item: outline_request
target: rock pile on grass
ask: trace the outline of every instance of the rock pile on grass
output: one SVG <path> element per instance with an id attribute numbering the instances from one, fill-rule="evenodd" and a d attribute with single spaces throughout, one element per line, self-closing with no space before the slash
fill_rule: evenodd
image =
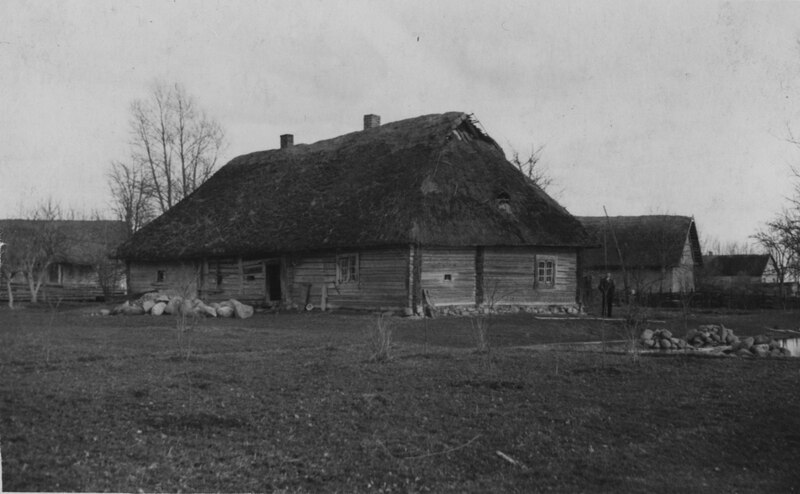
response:
<path id="1" fill-rule="evenodd" d="M 233 299 L 221 302 L 215 302 L 208 304 L 198 298 L 186 298 L 166 292 L 150 292 L 133 301 L 127 301 L 117 306 L 111 311 L 111 315 L 138 315 L 149 314 L 153 316 L 169 315 L 181 313 L 207 317 L 218 317 L 246 319 L 252 316 L 254 312 L 253 307 Z"/>
<path id="2" fill-rule="evenodd" d="M 703 325 L 687 332 L 685 339 L 675 338 L 668 329 L 646 329 L 641 333 L 640 342 L 644 348 L 656 350 L 689 350 L 708 349 L 719 353 L 744 357 L 791 356 L 790 351 L 786 348 L 782 347 L 778 341 L 766 335 L 761 335 L 739 339 L 732 330 L 721 325 Z"/>
<path id="3" fill-rule="evenodd" d="M 666 350 L 685 349 L 688 345 L 686 340 L 674 337 L 672 333 L 667 329 L 658 329 L 654 330 L 646 329 L 641 333 L 640 341 L 645 348 L 656 350 Z"/>
<path id="4" fill-rule="evenodd" d="M 739 342 L 739 338 L 734 334 L 732 330 L 721 325 L 701 325 L 696 329 L 692 329 L 687 332 L 686 339 L 689 344 L 696 348 L 703 347 L 715 347 L 735 344 Z"/>

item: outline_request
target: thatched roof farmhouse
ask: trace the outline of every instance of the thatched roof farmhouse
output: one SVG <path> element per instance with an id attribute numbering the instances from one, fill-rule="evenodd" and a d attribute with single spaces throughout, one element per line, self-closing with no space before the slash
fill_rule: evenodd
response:
<path id="1" fill-rule="evenodd" d="M 678 293 L 682 291 L 693 291 L 695 287 L 695 269 L 703 264 L 696 225 L 692 217 L 669 215 L 646 215 L 642 216 L 582 217 L 578 218 L 592 238 L 596 247 L 584 251 L 583 264 L 584 274 L 594 277 L 595 282 L 603 273 L 610 272 L 617 279 L 618 287 L 625 283 L 628 288 L 640 292 L 663 293 Z M 623 262 L 626 271 L 623 275 Z"/>
<path id="2" fill-rule="evenodd" d="M 181 283 L 194 283 L 202 297 L 235 297 L 284 304 L 417 311 L 424 300 L 437 305 L 472 305 L 479 303 L 537 304 L 570 304 L 575 303 L 577 251 L 588 242 L 580 223 L 542 190 L 528 182 L 505 158 L 501 149 L 468 114 L 455 112 L 424 116 L 381 125 L 377 116 L 366 115 L 364 130 L 309 144 L 292 145 L 293 136 L 282 136 L 280 149 L 251 153 L 233 159 L 186 199 L 136 233 L 117 253 L 129 263 L 131 289 L 139 292 Z"/>

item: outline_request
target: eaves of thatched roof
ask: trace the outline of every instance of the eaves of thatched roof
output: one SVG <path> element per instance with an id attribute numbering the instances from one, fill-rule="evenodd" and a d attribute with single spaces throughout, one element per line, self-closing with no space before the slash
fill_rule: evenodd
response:
<path id="1" fill-rule="evenodd" d="M 771 256 L 767 254 L 747 254 L 745 255 L 709 255 L 704 257 L 704 273 L 708 276 L 738 276 L 761 277 L 766 269 Z"/>
<path id="2" fill-rule="evenodd" d="M 577 217 L 598 247 L 585 251 L 584 267 L 588 269 L 619 269 L 622 265 L 618 251 L 621 251 L 626 268 L 641 268 L 658 269 L 679 266 L 685 244 L 688 238 L 695 265 L 702 265 L 702 258 L 697 231 L 694 221 L 691 217 L 670 215 L 644 215 L 646 216 Z"/>
<path id="3" fill-rule="evenodd" d="M 588 240 L 579 222 L 538 187 L 531 185 L 505 158 L 501 149 L 467 114 L 454 112 L 424 116 L 390 123 L 311 144 L 247 154 L 233 159 L 186 199 L 136 233 L 118 252 L 120 258 L 143 260 L 181 259 L 220 256 L 263 256 L 268 254 L 329 249 L 343 249 L 412 244 L 446 246 L 503 245 L 583 246 Z M 508 204 L 508 208 L 497 207 L 500 200 Z"/>
<path id="4" fill-rule="evenodd" d="M 1 219 L 0 224 L 0 240 L 8 245 L 8 249 L 21 248 L 27 248 L 36 236 L 49 235 L 57 244 L 56 248 L 57 262 L 68 263 L 80 265 L 91 265 L 112 253 L 127 237 L 127 229 L 124 222 L 107 220 L 41 220 L 19 219 Z"/>

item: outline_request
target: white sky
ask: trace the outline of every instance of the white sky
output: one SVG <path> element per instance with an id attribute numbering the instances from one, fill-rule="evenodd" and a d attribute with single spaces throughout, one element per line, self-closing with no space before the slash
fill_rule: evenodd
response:
<path id="1" fill-rule="evenodd" d="M 557 183 L 555 197 L 575 215 L 602 215 L 603 204 L 611 215 L 664 213 L 694 215 L 702 237 L 742 242 L 783 207 L 792 190 L 789 166 L 800 163 L 800 151 L 784 141 L 790 125 L 800 135 L 800 3 L 750 2 L 603 2 L 455 1 L 451 2 L 259 1 L 0 1 L 0 217 L 13 217 L 49 196 L 71 209 L 107 211 L 110 200 L 105 175 L 111 161 L 127 157 L 129 103 L 146 95 L 154 80 L 181 83 L 226 130 L 230 144 L 222 162 L 240 154 L 278 147 L 280 133 L 294 133 L 296 142 L 308 143 L 361 129 L 363 113 L 378 113 L 383 123 L 424 114 L 457 111 L 472 112 L 503 147 L 528 152 L 533 144 L 545 146 L 542 160 Z"/>

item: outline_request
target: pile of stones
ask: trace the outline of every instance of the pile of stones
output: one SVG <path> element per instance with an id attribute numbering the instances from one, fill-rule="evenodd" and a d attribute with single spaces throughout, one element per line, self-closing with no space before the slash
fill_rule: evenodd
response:
<path id="1" fill-rule="evenodd" d="M 471 306 L 439 306 L 434 309 L 437 315 L 454 316 L 473 316 L 483 314 L 505 314 L 526 313 L 544 315 L 554 315 L 563 314 L 576 315 L 580 313 L 580 309 L 575 305 L 565 306 L 558 305 L 546 306 L 503 305 L 496 305 L 492 307 L 483 305 L 477 307 L 473 305 Z"/>
<path id="2" fill-rule="evenodd" d="M 126 301 L 108 312 L 112 315 L 138 315 L 149 314 L 155 316 L 178 314 L 211 317 L 237 318 L 244 319 L 251 317 L 255 311 L 253 307 L 233 299 L 221 302 L 215 302 L 208 304 L 198 298 L 186 298 L 166 292 L 150 292 L 133 301 Z"/>
<path id="3" fill-rule="evenodd" d="M 675 338 L 668 329 L 646 329 L 641 333 L 640 342 L 643 348 L 657 350 L 696 350 L 705 349 L 716 353 L 746 357 L 791 356 L 789 349 L 782 347 L 778 341 L 766 335 L 760 335 L 753 337 L 739 338 L 732 330 L 721 325 L 701 325 L 696 329 L 688 330 L 685 339 Z"/>
<path id="4" fill-rule="evenodd" d="M 695 348 L 704 348 L 731 345 L 735 344 L 739 342 L 739 338 L 734 334 L 732 330 L 721 325 L 702 325 L 695 329 L 689 330 L 686 335 L 686 341 Z"/>
<path id="5" fill-rule="evenodd" d="M 643 346 L 648 349 L 659 350 L 687 349 L 688 345 L 686 340 L 674 337 L 672 333 L 667 329 L 659 329 L 653 330 L 649 329 L 645 329 L 640 336 L 640 341 Z"/>

